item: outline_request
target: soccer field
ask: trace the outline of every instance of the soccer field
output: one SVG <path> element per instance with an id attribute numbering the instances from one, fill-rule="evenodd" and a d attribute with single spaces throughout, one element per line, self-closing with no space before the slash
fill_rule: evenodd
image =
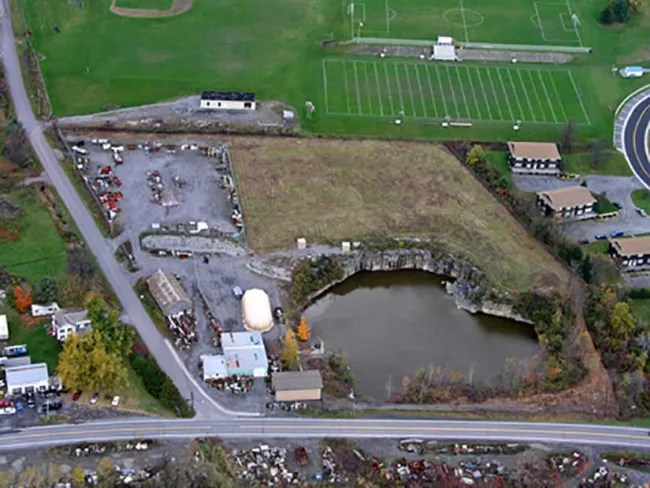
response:
<path id="1" fill-rule="evenodd" d="M 345 19 L 349 24 L 351 37 L 378 37 L 385 38 L 434 39 L 440 35 L 449 35 L 462 42 L 485 42 L 523 44 L 544 44 L 574 46 L 583 46 L 580 15 L 569 1 L 539 1 L 467 0 L 439 0 L 433 3 L 425 0 L 411 0 L 399 2 L 395 0 L 352 0 L 345 7 Z"/>
<path id="2" fill-rule="evenodd" d="M 323 61 L 323 78 L 327 114 L 355 117 L 400 117 L 439 120 L 446 119 L 469 121 L 515 121 L 558 124 L 571 120 L 587 125 L 591 123 L 583 102 L 581 92 L 569 70 L 557 69 L 521 68 L 409 62 L 328 59 Z"/>

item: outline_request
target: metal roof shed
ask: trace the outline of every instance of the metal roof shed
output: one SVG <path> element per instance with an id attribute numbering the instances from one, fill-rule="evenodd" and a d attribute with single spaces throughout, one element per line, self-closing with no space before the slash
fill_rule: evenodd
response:
<path id="1" fill-rule="evenodd" d="M 184 310 L 192 308 L 192 302 L 180 283 L 174 276 L 159 269 L 159 270 L 147 279 L 147 284 L 151 293 L 165 315 L 169 315 L 180 312 Z"/>
<path id="2" fill-rule="evenodd" d="M 297 401 L 320 400 L 323 385 L 322 376 L 318 370 L 277 372 L 272 375 L 272 386 L 275 393 L 276 401 Z"/>

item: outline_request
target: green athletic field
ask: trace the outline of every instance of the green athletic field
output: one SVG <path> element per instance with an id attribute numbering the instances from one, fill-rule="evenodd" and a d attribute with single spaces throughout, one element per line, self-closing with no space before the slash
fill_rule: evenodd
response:
<path id="1" fill-rule="evenodd" d="M 650 28 L 650 13 L 621 27 L 604 28 L 596 21 L 601 2 L 594 0 L 572 0 L 568 3 L 519 0 L 442 0 L 433 3 L 420 0 L 387 0 L 364 0 L 351 9 L 349 0 L 275 0 L 267 3 L 254 0 L 197 0 L 188 13 L 168 19 L 127 19 L 109 12 L 110 0 L 85 1 L 83 9 L 70 6 L 67 0 L 23 0 L 33 41 L 42 59 L 41 66 L 56 116 L 100 111 L 107 103 L 124 107 L 172 99 L 206 89 L 252 91 L 262 100 L 283 100 L 302 112 L 305 100 L 312 100 L 317 108 L 312 120 L 303 120 L 303 127 L 310 132 L 426 138 L 463 137 L 501 139 L 510 133 L 513 118 L 524 121 L 520 136 L 553 139 L 568 116 L 580 123 L 580 136 L 610 138 L 613 109 L 627 93 L 649 81 L 625 80 L 610 73 L 611 66 L 650 61 L 646 38 Z M 438 35 L 451 35 L 462 41 L 560 45 L 593 47 L 593 52 L 567 65 L 515 65 L 492 63 L 463 63 L 451 67 L 426 61 L 345 55 L 350 46 L 324 48 L 320 42 L 330 39 L 349 39 L 355 29 L 365 36 L 434 40 Z M 441 129 L 436 121 L 446 116 L 475 123 L 473 129 Z M 404 106 L 404 122 L 398 129 L 391 119 Z M 574 25 L 569 12 L 577 13 L 581 25 Z M 400 93 L 407 98 L 395 106 Z"/>

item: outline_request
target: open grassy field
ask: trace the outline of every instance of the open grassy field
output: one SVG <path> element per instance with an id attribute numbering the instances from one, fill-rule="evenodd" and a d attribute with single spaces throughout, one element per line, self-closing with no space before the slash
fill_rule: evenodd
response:
<path id="1" fill-rule="evenodd" d="M 586 139 L 596 136 L 610 138 L 614 108 L 627 93 L 644 84 L 644 80 L 625 80 L 610 73 L 612 64 L 637 63 L 650 59 L 650 51 L 645 48 L 650 20 L 648 13 L 620 27 L 602 27 L 596 19 L 602 2 L 587 0 L 560 2 L 508 0 L 444 0 L 434 3 L 415 0 L 393 3 L 382 0 L 362 0 L 351 10 L 346 0 L 279 0 L 266 4 L 253 0 L 196 2 L 186 14 L 166 19 L 128 19 L 110 13 L 110 0 L 85 1 L 83 8 L 72 8 L 66 0 L 23 0 L 33 42 L 42 57 L 41 65 L 56 115 L 96 112 L 107 104 L 126 106 L 155 102 L 210 89 L 255 91 L 260 99 L 278 99 L 302 108 L 306 99 L 313 101 L 317 109 L 312 120 L 302 122 L 307 131 L 321 133 L 354 133 L 388 137 L 500 139 L 511 135 L 511 119 L 525 120 L 518 138 L 555 139 L 566 117 L 581 123 L 579 134 Z M 454 35 L 461 41 L 581 46 L 591 46 L 594 51 L 563 67 L 529 66 L 464 63 L 458 68 L 426 62 L 346 56 L 321 46 L 325 39 L 349 39 L 360 19 L 365 19 L 361 35 L 434 39 L 438 35 Z M 474 121 L 471 129 L 443 129 L 434 121 L 447 115 Z M 403 108 L 405 115 L 399 128 L 390 119 Z M 573 25 L 572 13 L 577 13 L 581 25 Z M 119 0 L 144 4 L 140 0 Z"/>
<path id="2" fill-rule="evenodd" d="M 47 333 L 43 325 L 35 325 L 28 327 L 21 323 L 20 319 L 16 312 L 12 312 L 7 315 L 10 334 L 9 345 L 15 345 L 26 344 L 28 351 L 33 363 L 43 362 L 47 363 L 50 374 L 55 374 L 56 368 L 58 363 L 59 347 L 55 339 Z"/>
<path id="3" fill-rule="evenodd" d="M 632 200 L 635 205 L 639 208 L 643 209 L 650 215 L 650 191 L 643 189 L 639 189 L 633 191 L 631 195 Z"/>
<path id="4" fill-rule="evenodd" d="M 567 272 L 510 215 L 501 204 L 476 181 L 466 168 L 440 146 L 422 143 L 304 139 L 233 138 L 229 142 L 244 213 L 249 243 L 256 251 L 268 251 L 295 246 L 296 237 L 306 237 L 308 242 L 356 239 L 381 234 L 400 236 L 436 236 L 456 252 L 463 253 L 497 281 L 517 289 L 526 289 L 532 286 L 557 285 L 568 278 Z"/>
<path id="5" fill-rule="evenodd" d="M 23 212 L 21 218 L 0 221 L 0 225 L 9 233 L 0 236 L 0 265 L 10 272 L 22 276 L 30 283 L 34 283 L 47 274 L 59 279 L 65 277 L 67 262 L 67 256 L 63 240 L 58 233 L 50 214 L 43 206 L 32 188 L 22 187 L 6 195 L 10 200 L 19 205 Z"/>

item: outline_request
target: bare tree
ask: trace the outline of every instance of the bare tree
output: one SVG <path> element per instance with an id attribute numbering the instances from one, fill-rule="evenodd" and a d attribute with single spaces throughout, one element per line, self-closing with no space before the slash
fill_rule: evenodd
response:
<path id="1" fill-rule="evenodd" d="M 563 151 L 566 152 L 571 153 L 578 136 L 577 123 L 573 120 L 569 120 L 563 127 L 561 133 L 561 139 L 560 143 Z"/>
<path id="2" fill-rule="evenodd" d="M 591 141 L 589 145 L 589 150 L 591 158 L 591 164 L 594 169 L 599 169 L 613 156 L 609 150 L 609 144 L 605 140 L 601 139 L 596 139 Z"/>

